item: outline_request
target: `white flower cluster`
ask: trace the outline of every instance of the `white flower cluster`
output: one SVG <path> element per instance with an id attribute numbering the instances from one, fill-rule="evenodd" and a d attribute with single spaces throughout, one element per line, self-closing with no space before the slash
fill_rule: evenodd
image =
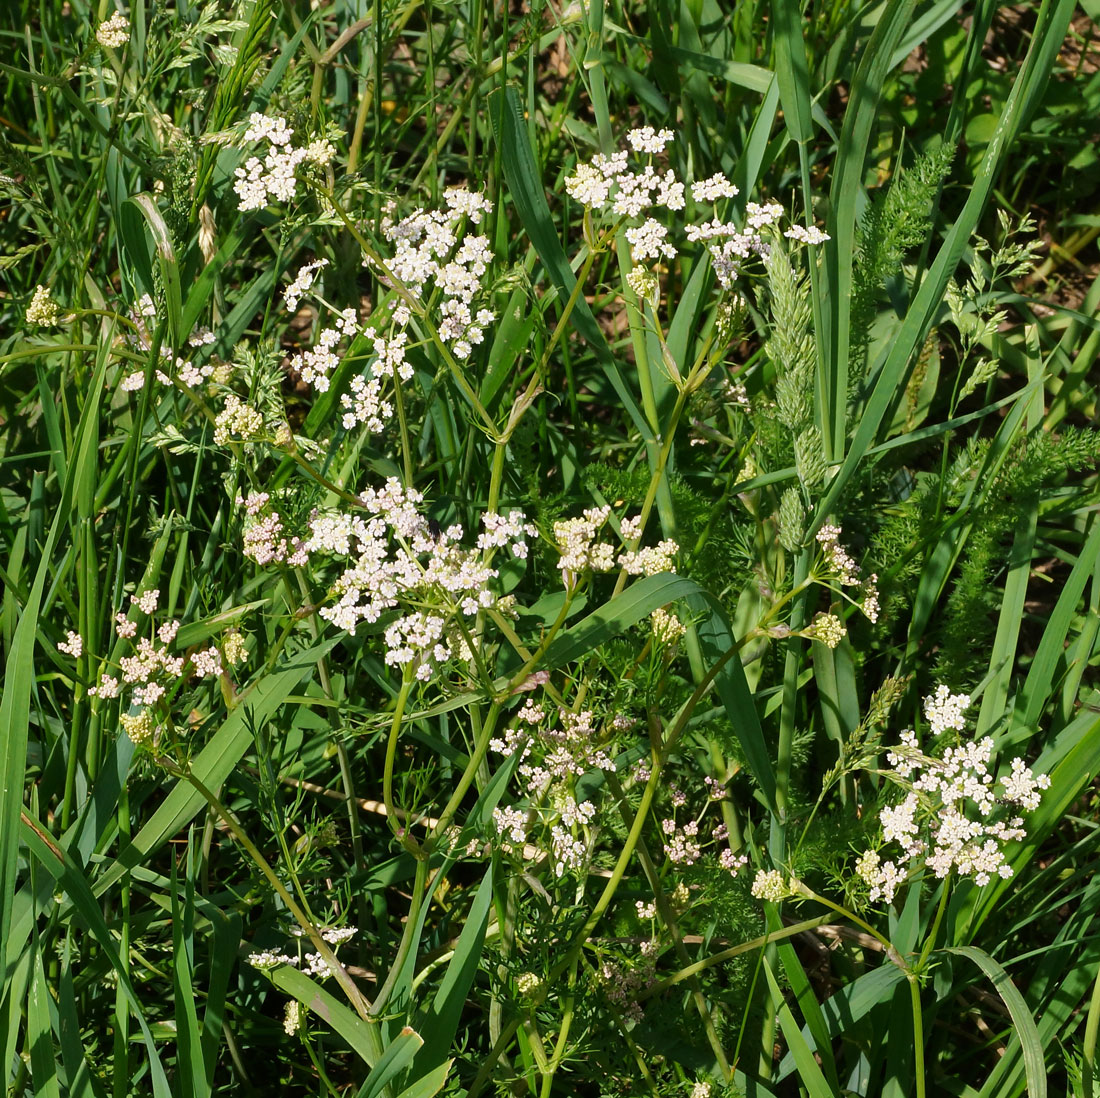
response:
<path id="1" fill-rule="evenodd" d="M 799 894 L 799 883 L 794 877 L 786 877 L 780 870 L 759 870 L 756 875 L 751 886 L 751 893 L 753 897 L 775 903 L 779 903 Z"/>
<path id="2" fill-rule="evenodd" d="M 293 280 L 288 284 L 283 293 L 286 308 L 291 313 L 296 312 L 301 299 L 311 289 L 316 277 L 317 272 L 327 266 L 329 261 L 323 258 L 303 265 L 299 268 Z"/>
<path id="3" fill-rule="evenodd" d="M 563 876 L 567 870 L 582 870 L 587 857 L 588 847 L 584 839 L 576 836 L 569 830 L 560 824 L 554 824 L 551 829 L 551 851 L 557 877 Z"/>
<path id="4" fill-rule="evenodd" d="M 248 963 L 254 967 L 265 971 L 284 965 L 301 968 L 306 974 L 328 978 L 334 974 L 332 968 L 319 952 L 307 952 L 301 957 L 275 950 L 264 950 L 250 953 L 247 958 Z M 319 930 L 320 937 L 335 950 L 358 932 L 356 926 L 340 927 L 326 927 Z M 298 938 L 304 938 L 305 934 L 301 927 L 294 927 L 291 934 Z"/>
<path id="5" fill-rule="evenodd" d="M 669 646 L 676 644 L 686 633 L 686 628 L 677 617 L 662 608 L 657 608 L 650 616 L 651 627 L 654 639 L 658 644 Z"/>
<path id="6" fill-rule="evenodd" d="M 929 724 L 930 732 L 936 737 L 948 730 L 962 731 L 965 726 L 965 713 L 970 704 L 970 696 L 963 694 L 952 695 L 947 685 L 940 684 L 933 695 L 925 696 L 923 704 L 924 715 Z"/>
<path id="7" fill-rule="evenodd" d="M 866 579 L 861 579 L 861 569 L 840 543 L 841 527 L 835 524 L 825 523 L 818 530 L 816 538 L 821 547 L 826 563 L 841 585 L 858 587 L 857 597 L 853 599 L 870 622 L 877 622 L 880 606 L 877 586 L 878 574 L 872 574 Z"/>
<path id="8" fill-rule="evenodd" d="M 661 175 L 648 163 L 639 172 L 629 162 L 628 152 L 623 150 L 609 157 L 598 153 L 589 163 L 582 162 L 565 181 L 565 188 L 570 197 L 591 210 L 602 210 L 609 205 L 614 216 L 638 217 L 647 209 L 659 207 L 674 211 L 682 210 L 685 204 L 683 183 L 677 180 L 671 168 Z"/>
<path id="9" fill-rule="evenodd" d="M 701 855 L 701 846 L 698 839 L 699 827 L 698 822 L 693 820 L 679 826 L 674 818 L 667 818 L 662 821 L 661 828 L 663 835 L 666 855 L 674 865 L 694 865 Z"/>
<path id="10" fill-rule="evenodd" d="M 627 132 L 627 140 L 634 152 L 647 153 L 652 155 L 659 154 L 675 138 L 672 130 L 665 128 L 656 132 L 652 126 L 647 125 Z"/>
<path id="11" fill-rule="evenodd" d="M 264 139 L 268 144 L 268 149 L 263 159 L 253 156 L 235 170 L 234 190 L 239 198 L 238 210 L 264 209 L 273 201 L 288 202 L 295 197 L 297 185 L 297 168 L 303 164 L 325 165 L 331 160 L 335 152 L 328 140 L 318 139 L 303 147 L 296 147 L 291 142 L 293 131 L 282 117 L 268 117 L 256 111 L 250 116 L 249 125 L 242 139 L 248 145 Z"/>
<path id="12" fill-rule="evenodd" d="M 732 850 L 727 847 L 719 853 L 719 864 L 733 876 L 737 876 L 740 870 L 748 864 L 748 856 L 745 854 L 734 854 Z"/>
<path id="13" fill-rule="evenodd" d="M 678 251 L 668 240 L 668 229 L 653 218 L 648 218 L 642 225 L 627 229 L 625 235 L 631 246 L 631 256 L 635 263 L 641 263 L 647 259 L 674 258 Z"/>
<path id="14" fill-rule="evenodd" d="M 553 528 L 554 540 L 560 554 L 558 565 L 567 588 L 573 588 L 585 572 L 605 572 L 611 570 L 617 562 L 628 574 L 648 576 L 663 572 L 675 572 L 674 559 L 679 550 L 677 542 L 666 539 L 656 546 L 633 550 L 623 550 L 616 559 L 614 546 L 597 540 L 600 532 L 610 516 L 610 507 L 604 506 L 586 509 L 581 516 L 555 521 Z M 640 535 L 640 519 L 624 518 L 620 524 L 620 536 L 624 542 L 634 542 Z"/>
<path id="15" fill-rule="evenodd" d="M 507 834 L 512 843 L 523 844 L 526 839 L 527 815 L 523 810 L 512 807 L 498 808 L 493 809 L 493 821 L 499 835 Z"/>
<path id="16" fill-rule="evenodd" d="M 348 308 L 339 313 L 332 327 L 323 328 L 318 334 L 313 347 L 305 350 L 295 363 L 303 381 L 311 385 L 319 393 L 327 392 L 330 386 L 330 375 L 338 366 L 341 360 L 335 349 L 344 337 L 353 337 L 359 328 L 358 314 L 354 308 Z"/>
<path id="17" fill-rule="evenodd" d="M 172 378 L 164 370 L 174 368 L 177 382 L 189 388 L 194 388 L 211 379 L 221 382 L 228 381 L 231 367 L 210 359 L 197 366 L 162 343 L 159 349 L 159 358 L 165 369 L 155 369 L 154 376 L 162 385 L 172 385 Z M 156 307 L 149 293 L 144 295 L 127 311 L 134 330 L 124 335 L 124 342 L 141 356 L 152 350 L 154 341 L 150 328 L 156 329 L 157 317 Z M 188 338 L 187 344 L 192 350 L 211 345 L 217 340 L 214 333 L 206 327 L 196 326 Z M 138 370 L 125 375 L 120 383 L 120 389 L 125 392 L 141 391 L 145 383 L 145 370 Z"/>
<path id="18" fill-rule="evenodd" d="M 558 565 L 568 588 L 573 586 L 581 574 L 587 571 L 599 572 L 611 570 L 614 563 L 614 547 L 609 544 L 597 543 L 596 538 L 610 515 L 610 508 L 606 506 L 586 509 L 581 516 L 554 522 L 553 535 L 560 554 Z"/>
<path id="19" fill-rule="evenodd" d="M 721 173 L 717 173 L 706 179 L 694 182 L 691 188 L 692 198 L 697 202 L 715 202 L 724 198 L 731 198 L 739 194 L 739 189 L 733 184 Z"/>
<path id="20" fill-rule="evenodd" d="M 26 311 L 25 318 L 27 325 L 47 327 L 54 325 L 61 319 L 57 304 L 52 300 L 50 288 L 43 285 L 37 285 Z"/>
<path id="21" fill-rule="evenodd" d="M 461 232 L 462 224 L 478 226 L 484 214 L 492 210 L 492 203 L 481 194 L 454 187 L 444 193 L 446 209 L 433 211 L 420 209 L 396 222 L 387 214 L 382 223 L 383 236 L 395 247 L 388 269 L 414 297 L 426 301 L 431 295 L 429 283 L 443 296 L 439 307 L 442 318 L 436 327 L 440 338 L 449 345 L 456 359 L 469 359 L 474 346 L 483 342 L 486 328 L 495 319 L 492 311 L 485 308 L 475 309 L 474 303 L 493 257 L 488 237 Z M 410 310 L 406 304 L 393 310 L 393 322 L 402 327 L 410 321 Z"/>
<path id="22" fill-rule="evenodd" d="M 816 640 L 823 644 L 830 649 L 835 649 L 846 635 L 847 631 L 840 618 L 835 615 L 826 613 L 818 613 L 810 625 L 802 631 L 801 635 L 807 638 Z"/>
<path id="23" fill-rule="evenodd" d="M 1026 837 L 1021 817 L 1010 818 L 1007 822 L 989 820 L 998 802 L 1028 810 L 1038 807 L 1041 791 L 1051 786 L 1048 775 L 1035 775 L 1021 758 L 1012 759 L 1010 775 L 999 780 L 1000 796 L 996 796 L 997 783 L 990 768 L 993 745 L 991 738 L 949 746 L 938 759 L 922 753 L 915 731 L 904 731 L 899 745 L 886 756 L 895 780 L 910 790 L 900 803 L 883 809 L 880 815 L 884 845 L 895 843 L 904 850 L 904 858 L 884 860 L 877 850 L 867 850 L 856 863 L 857 874 L 871 886 L 870 899 L 891 902 L 898 887 L 921 862 L 941 880 L 953 871 L 983 886 L 995 877 L 1010 878 L 1013 869 L 1005 862 L 1004 844 Z M 924 700 L 924 714 L 934 732 L 963 730 L 969 699 L 966 695 L 953 695 L 942 685 Z"/>
<path id="24" fill-rule="evenodd" d="M 105 48 L 120 49 L 129 41 L 130 27 L 129 21 L 116 10 L 109 19 L 100 24 L 97 28 L 95 36 L 98 43 Z"/>
<path id="25" fill-rule="evenodd" d="M 83 640 L 79 634 L 70 630 L 67 634 L 66 640 L 58 643 L 57 646 L 58 650 L 70 655 L 74 658 L 79 658 L 83 652 Z"/>
<path id="26" fill-rule="evenodd" d="M 523 558 L 527 553 L 526 537 L 536 530 L 519 514 L 488 513 L 483 519 L 485 529 L 473 550 L 462 545 L 464 531 L 459 524 L 437 532 L 420 509 L 424 497 L 414 489 L 407 490 L 393 477 L 380 489 L 369 489 L 359 497 L 363 513 L 316 514 L 310 519 L 308 536 L 297 546 L 281 537 L 281 522 L 265 544 L 275 546 L 268 559 L 277 560 L 289 550 L 304 561 L 316 553 L 352 559 L 332 587 L 336 600 L 318 611 L 325 620 L 353 634 L 359 622 L 376 622 L 383 613 L 404 603 L 424 607 L 399 618 L 386 628 L 386 663 L 397 666 L 414 665 L 416 677 L 426 682 L 438 666 L 453 658 L 465 661 L 473 658 L 461 619 L 470 619 L 501 602 L 490 586 L 499 573 L 489 564 L 495 552 L 506 546 L 514 557 Z M 267 502 L 262 500 L 246 533 L 246 551 L 256 559 L 254 530 L 276 513 L 259 517 Z"/>
<path id="27" fill-rule="evenodd" d="M 264 433 L 264 423 L 262 414 L 256 409 L 243 402 L 234 394 L 230 393 L 221 412 L 216 416 L 213 440 L 216 445 L 226 445 L 231 441 L 238 440 L 248 443 L 262 438 Z"/>
<path id="28" fill-rule="evenodd" d="M 657 132 L 647 126 L 627 133 L 627 148 L 610 155 L 598 154 L 589 162 L 581 162 L 565 181 L 566 193 L 589 211 L 609 210 L 614 217 L 636 219 L 653 210 L 678 211 L 685 209 L 685 185 L 670 168 L 661 175 L 651 163 L 631 164 L 630 152 L 652 155 L 662 152 L 674 135 L 668 129 Z M 784 213 L 778 203 L 746 203 L 744 225 L 714 217 L 710 221 L 683 227 L 687 241 L 706 241 L 716 279 L 723 289 L 729 289 L 739 276 L 744 262 L 755 255 L 767 256 L 771 245 L 761 231 L 777 223 Z M 674 258 L 678 251 L 669 238 L 669 229 L 653 216 L 646 217 L 643 223 L 625 229 L 634 263 Z M 691 183 L 691 197 L 695 203 L 714 203 L 737 196 L 738 188 L 722 173 Z M 631 288 L 641 299 L 656 302 L 660 296 L 654 273 L 636 266 L 626 277 Z M 783 235 L 804 244 L 818 244 L 829 238 L 819 229 L 794 226 Z"/>
<path id="29" fill-rule="evenodd" d="M 664 572 L 675 572 L 675 557 L 679 550 L 678 543 L 670 539 L 664 539 L 655 546 L 621 553 L 617 561 L 627 574 L 649 576 Z"/>
<path id="30" fill-rule="evenodd" d="M 829 235 L 816 226 L 791 225 L 793 226 L 784 232 L 785 237 L 807 245 L 814 245 L 823 243 L 831 239 Z"/>

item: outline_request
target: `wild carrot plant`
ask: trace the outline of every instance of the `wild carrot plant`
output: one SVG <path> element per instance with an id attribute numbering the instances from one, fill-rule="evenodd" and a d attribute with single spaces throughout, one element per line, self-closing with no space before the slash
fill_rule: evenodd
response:
<path id="1" fill-rule="evenodd" d="M 1097 1025 L 1096 838 L 1097 437 L 1092 428 L 1096 285 L 1074 300 L 1049 291 L 1065 197 L 1030 187 L 1023 150 L 1047 139 L 1072 75 L 1060 50 L 1074 9 L 1064 0 L 1030 10 L 1027 36 L 976 12 L 890 0 L 876 8 L 464 3 L 189 4 L 23 6 L 5 21 L 0 468 L 3 684 L 0 695 L 0 1039 L 9 1093 L 186 1096 L 258 1092 L 380 1095 L 997 1095 L 1093 1092 Z M 971 117 L 973 89 L 987 76 L 989 116 Z"/>

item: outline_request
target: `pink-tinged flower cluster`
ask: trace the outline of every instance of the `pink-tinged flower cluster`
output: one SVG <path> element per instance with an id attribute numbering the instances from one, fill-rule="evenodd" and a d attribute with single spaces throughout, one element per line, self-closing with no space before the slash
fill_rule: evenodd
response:
<path id="1" fill-rule="evenodd" d="M 638 994 L 651 986 L 656 980 L 656 964 L 659 947 L 655 940 L 649 940 L 640 946 L 638 959 L 632 961 L 625 958 L 620 960 L 606 959 L 600 964 L 597 975 L 599 986 L 608 1001 L 621 1012 L 625 1019 L 634 1023 L 642 1021 L 643 1015 Z"/>
<path id="2" fill-rule="evenodd" d="M 179 620 L 170 619 L 155 627 L 149 626 L 151 635 L 138 638 L 128 654 L 119 659 L 118 674 L 101 671 L 95 685 L 88 689 L 89 696 L 105 700 L 118 698 L 126 688 L 130 696 L 130 711 L 119 716 L 123 727 L 137 746 L 149 746 L 155 742 L 162 721 L 158 716 L 160 703 L 176 689 L 180 682 L 190 677 L 206 678 L 219 676 L 223 670 L 221 653 L 215 645 L 194 651 L 188 656 L 170 651 L 180 627 Z M 132 608 L 145 617 L 151 617 L 159 609 L 159 589 L 150 589 L 130 597 Z M 121 612 L 115 616 L 115 632 L 120 639 L 133 640 L 138 634 L 138 622 Z"/>
<path id="3" fill-rule="evenodd" d="M 1040 791 L 1051 786 L 1047 775 L 1035 775 L 1021 758 L 1012 759 L 1009 774 L 997 780 L 991 767 L 993 744 L 991 738 L 949 745 L 938 758 L 923 753 L 914 730 L 902 732 L 899 745 L 886 755 L 891 779 L 909 790 L 901 802 L 880 812 L 883 846 L 897 845 L 904 852 L 901 858 L 884 859 L 879 850 L 867 850 L 856 863 L 857 874 L 870 885 L 870 899 L 891 902 L 899 885 L 923 865 L 941 880 L 953 872 L 982 886 L 996 877 L 1012 877 L 1012 868 L 1005 859 L 1005 843 L 1026 838 L 1022 817 L 992 820 L 997 803 L 1030 811 L 1039 806 Z M 942 686 L 924 700 L 924 713 L 933 734 L 964 729 L 969 698 Z"/>
<path id="4" fill-rule="evenodd" d="M 238 497 L 237 502 L 245 511 L 242 549 L 245 555 L 261 566 L 277 563 L 285 563 L 294 566 L 304 565 L 309 559 L 308 550 L 300 537 L 285 535 L 283 519 L 278 511 L 269 507 L 270 495 L 265 492 L 251 492 L 246 496 Z"/>
<path id="5" fill-rule="evenodd" d="M 491 564 L 496 553 L 504 550 L 520 560 L 527 555 L 527 538 L 537 532 L 519 513 L 483 515 L 484 530 L 473 549 L 462 544 L 465 534 L 461 524 L 438 530 L 422 512 L 423 495 L 392 478 L 380 489 L 368 489 L 359 498 L 360 510 L 312 515 L 305 538 L 287 541 L 277 512 L 269 510 L 263 494 L 248 497 L 253 516 L 245 529 L 245 552 L 261 563 L 286 559 L 294 564 L 321 556 L 344 558 L 347 566 L 330 587 L 332 601 L 318 610 L 322 618 L 352 634 L 360 623 L 376 623 L 383 613 L 397 609 L 409 610 L 386 627 L 386 660 L 391 666 L 409 667 L 420 681 L 429 680 L 441 665 L 453 659 L 471 661 L 473 638 L 467 627 L 484 610 L 506 607 L 492 587 L 499 571 Z"/>

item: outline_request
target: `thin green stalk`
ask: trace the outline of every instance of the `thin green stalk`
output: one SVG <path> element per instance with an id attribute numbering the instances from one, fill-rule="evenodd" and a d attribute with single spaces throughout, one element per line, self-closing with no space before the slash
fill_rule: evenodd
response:
<path id="1" fill-rule="evenodd" d="M 412 674 L 406 669 L 396 701 L 388 738 L 384 765 L 383 782 L 383 799 L 387 812 L 387 822 L 405 849 L 420 861 L 425 857 L 420 844 L 412 837 L 410 827 L 398 821 L 406 819 L 405 815 L 397 812 L 393 797 L 393 782 L 396 753 L 403 716 L 409 693 L 414 681 Z"/>
<path id="2" fill-rule="evenodd" d="M 925 1098 L 926 1091 L 923 1019 L 920 997 L 920 985 L 919 978 L 913 973 L 907 973 L 912 1007 L 914 1042 L 914 1078 L 916 1098 Z"/>
<path id="3" fill-rule="evenodd" d="M 786 927 L 779 931 L 771 932 L 750 940 L 728 948 L 687 966 L 673 974 L 643 990 L 639 994 L 639 999 L 645 999 L 659 995 L 670 988 L 680 983 L 691 979 L 707 969 L 726 962 L 738 956 L 761 949 L 770 944 L 800 934 L 829 922 L 832 915 L 822 915 Z"/>
<path id="4" fill-rule="evenodd" d="M 1095 1066 L 1095 1057 L 1098 1033 L 1100 1029 L 1100 968 L 1098 968 L 1087 1018 L 1082 1046 L 1082 1080 L 1083 1098 L 1092 1098 L 1094 1092 Z"/>
<path id="5" fill-rule="evenodd" d="M 473 752 L 460 778 L 437 823 L 424 843 L 425 850 L 430 851 L 434 850 L 449 827 L 487 754 L 490 742 L 496 729 L 497 720 L 501 712 L 501 703 L 494 701 L 489 710 L 484 726 L 479 735 Z"/>
<path id="6" fill-rule="evenodd" d="M 301 908 L 230 810 L 188 769 L 181 768 L 170 760 L 161 757 L 155 760 L 174 776 L 187 781 L 210 805 L 270 884 L 329 967 L 353 1008 L 366 1021 L 372 1021 L 369 1009 L 357 987 L 329 946 L 321 936 L 313 922 Z M 369 1026 L 366 1032 L 374 1056 L 382 1055 L 381 1038 L 374 1026 Z"/>
<path id="7" fill-rule="evenodd" d="M 416 934 L 420 911 L 427 886 L 429 864 L 426 858 L 417 860 L 409 912 L 405 922 L 397 952 L 386 979 L 370 1007 L 371 1019 L 379 1019 L 384 1012 L 413 944 L 413 939 Z"/>
<path id="8" fill-rule="evenodd" d="M 577 961 L 575 959 L 570 972 L 568 984 L 569 989 L 563 1000 L 562 1021 L 548 1070 L 543 1076 L 540 1091 L 540 1098 L 550 1098 L 556 1073 L 564 1057 L 567 1047 L 568 1036 L 574 1016 L 575 1000 L 573 990 L 576 980 Z"/>
<path id="9" fill-rule="evenodd" d="M 950 889 L 950 875 L 943 882 L 940 899 L 931 929 L 920 955 L 914 967 L 915 971 L 922 972 L 931 953 L 941 924 L 946 911 Z"/>
<path id="10" fill-rule="evenodd" d="M 410 488 L 414 483 L 414 478 L 411 447 L 405 405 L 403 386 L 395 371 L 393 388 L 401 441 L 401 452 L 405 487 Z"/>

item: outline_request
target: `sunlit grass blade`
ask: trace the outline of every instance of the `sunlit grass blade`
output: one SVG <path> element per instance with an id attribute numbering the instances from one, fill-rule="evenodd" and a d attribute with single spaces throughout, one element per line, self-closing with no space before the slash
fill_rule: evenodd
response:
<path id="1" fill-rule="evenodd" d="M 50 1021 L 49 997 L 41 954 L 38 949 L 33 949 L 32 973 L 27 1006 L 27 1026 L 26 1037 L 30 1052 L 31 1074 L 36 1098 L 60 1098 L 59 1071 L 54 1052 L 53 1034 Z"/>
<path id="2" fill-rule="evenodd" d="M 39 825 L 24 814 L 20 826 L 21 836 L 38 862 L 65 892 L 83 920 L 88 924 L 118 977 L 118 985 L 141 1029 L 148 1056 L 154 1098 L 169 1098 L 171 1092 L 153 1035 L 146 1020 L 139 998 L 130 980 L 127 969 L 114 946 L 112 937 L 96 900 L 82 871 Z"/>
<path id="3" fill-rule="evenodd" d="M 948 947 L 947 952 L 967 958 L 977 965 L 989 979 L 1005 1005 L 1012 1019 L 1015 1037 L 1022 1045 L 1027 1084 L 1027 1091 L 1031 1098 L 1045 1098 L 1047 1091 L 1047 1078 L 1042 1044 L 1032 1016 L 1023 997 L 1003 967 L 984 951 L 972 946 Z"/>
<path id="4" fill-rule="evenodd" d="M 476 892 L 451 960 L 429 1010 L 425 1012 L 418 1028 L 425 1035 L 424 1046 L 416 1055 L 411 1071 L 415 1075 L 425 1075 L 436 1068 L 445 1059 L 454 1039 L 469 992 L 479 967 L 493 896 L 493 868 L 491 863 Z"/>
<path id="5" fill-rule="evenodd" d="M 829 461 L 841 460 L 847 435 L 846 426 L 849 368 L 850 316 L 857 219 L 863 185 L 865 160 L 886 77 L 894 64 L 894 50 L 912 15 L 915 0 L 892 0 L 886 6 L 863 53 L 853 81 L 833 171 L 830 199 L 829 231 L 832 239 L 826 244 L 822 288 L 825 300 L 821 313 L 829 321 L 819 348 L 825 352 L 819 366 L 821 412 L 826 451 Z"/>
<path id="6" fill-rule="evenodd" d="M 1072 0 L 1044 0 L 1039 13 L 1035 34 L 990 141 L 964 207 L 951 228 L 914 297 L 893 346 L 878 371 L 844 461 L 818 505 L 811 524 L 814 530 L 825 520 L 877 436 L 884 417 L 905 377 L 943 298 L 944 290 L 988 201 L 1006 153 L 1027 118 L 1031 115 L 1047 82 L 1073 10 Z"/>
<path id="7" fill-rule="evenodd" d="M 833 1098 L 840 1093 L 832 1087 L 826 1079 L 784 998 L 769 962 L 765 958 L 763 966 L 772 1002 L 775 1008 L 783 1035 L 792 1053 L 800 1081 L 810 1098 Z"/>

